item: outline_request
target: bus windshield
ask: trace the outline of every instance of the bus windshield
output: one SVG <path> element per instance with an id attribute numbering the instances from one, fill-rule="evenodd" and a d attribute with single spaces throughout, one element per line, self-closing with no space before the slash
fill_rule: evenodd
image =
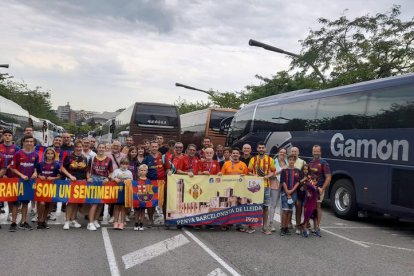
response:
<path id="1" fill-rule="evenodd" d="M 213 110 L 211 113 L 209 125 L 209 128 L 213 130 L 214 131 L 219 131 L 220 129 L 220 125 L 222 120 L 231 116 L 234 115 L 235 112 L 229 111 L 217 111 Z"/>
<path id="2" fill-rule="evenodd" d="M 135 117 L 134 118 L 134 122 L 140 126 L 145 127 L 150 127 L 171 128 L 178 127 L 178 115 L 175 106 L 167 106 L 145 105 L 138 105 L 136 109 Z"/>

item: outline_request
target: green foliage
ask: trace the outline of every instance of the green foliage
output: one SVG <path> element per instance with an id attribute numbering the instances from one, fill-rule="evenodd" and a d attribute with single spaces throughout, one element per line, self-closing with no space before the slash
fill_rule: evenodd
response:
<path id="1" fill-rule="evenodd" d="M 36 87 L 35 89 L 31 89 L 24 83 L 13 82 L 11 81 L 0 80 L 0 95 L 18 104 L 32 115 L 33 115 L 39 118 L 48 119 L 53 122 L 58 122 L 58 120 L 54 112 L 53 112 L 50 100 L 50 93 L 43 91 L 41 87 Z"/>
<path id="2" fill-rule="evenodd" d="M 300 58 L 291 60 L 291 68 L 300 70 L 304 74 L 312 70 L 311 65 L 315 66 L 326 76 L 330 87 L 344 85 L 358 82 L 414 72 L 414 27 L 414 18 L 406 23 L 397 17 L 401 14 L 400 6 L 393 6 L 390 12 L 377 14 L 373 16 L 367 15 L 351 19 L 343 16 L 335 20 L 329 20 L 323 17 L 318 20 L 323 26 L 318 30 L 312 30 L 305 40 L 301 41 L 302 49 Z"/>
<path id="3" fill-rule="evenodd" d="M 211 92 L 211 94 L 209 98 L 212 102 L 214 106 L 225 108 L 228 108 L 239 109 L 242 104 L 245 103 L 245 98 L 243 93 L 224 92 L 218 93 L 220 92 Z"/>
<path id="4" fill-rule="evenodd" d="M 207 103 L 200 101 L 201 102 L 198 101 L 194 103 L 188 102 L 180 97 L 175 101 L 174 106 L 175 104 L 178 108 L 180 114 L 183 114 L 188 113 L 193 111 L 205 109 L 211 106 L 211 103 Z"/>
<path id="5" fill-rule="evenodd" d="M 61 125 L 64 127 L 67 132 L 73 134 L 77 135 L 82 134 L 84 135 L 88 133 L 88 131 L 92 131 L 94 129 L 88 124 L 84 124 L 84 125 L 72 123 L 70 122 L 63 122 Z"/>
<path id="6" fill-rule="evenodd" d="M 256 76 L 262 82 L 258 85 L 246 86 L 246 90 L 243 94 L 243 101 L 247 103 L 253 100 L 277 94 L 306 88 L 315 90 L 340 86 L 375 79 L 414 72 L 414 18 L 404 23 L 399 18 L 401 6 L 394 6 L 388 13 L 379 13 L 373 16 L 367 15 L 352 19 L 342 16 L 338 19 L 332 20 L 321 18 L 317 20 L 323 25 L 319 30 L 311 30 L 308 36 L 301 42 L 302 48 L 300 55 L 289 53 L 291 62 L 289 71 L 279 71 L 271 78 Z"/>

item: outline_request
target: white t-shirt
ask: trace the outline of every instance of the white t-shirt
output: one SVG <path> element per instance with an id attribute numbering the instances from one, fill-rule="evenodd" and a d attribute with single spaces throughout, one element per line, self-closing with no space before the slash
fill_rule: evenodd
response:
<path id="1" fill-rule="evenodd" d="M 119 168 L 113 172 L 112 177 L 113 179 L 117 178 L 123 181 L 129 179 L 133 180 L 133 176 L 131 171 L 127 169 L 125 170 L 123 170 Z"/>
<path id="2" fill-rule="evenodd" d="M 83 152 L 83 154 L 87 159 L 88 164 L 96 155 L 96 153 L 94 151 L 90 150 L 88 151 L 90 152 L 85 153 L 87 152 Z"/>

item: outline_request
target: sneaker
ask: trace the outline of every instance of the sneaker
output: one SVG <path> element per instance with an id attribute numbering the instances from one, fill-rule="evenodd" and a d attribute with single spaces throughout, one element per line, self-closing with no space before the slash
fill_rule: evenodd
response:
<path id="1" fill-rule="evenodd" d="M 321 235 L 320 229 L 315 230 L 315 234 L 314 232 L 315 236 L 319 237 L 323 237 Z"/>
<path id="2" fill-rule="evenodd" d="M 48 220 L 55 221 L 56 221 L 57 218 L 55 214 L 54 213 L 50 213 L 48 216 Z"/>
<path id="3" fill-rule="evenodd" d="M 45 222 L 43 222 L 44 229 L 50 229 L 49 225 Z"/>
<path id="4" fill-rule="evenodd" d="M 307 238 L 309 237 L 309 230 L 307 229 L 305 229 L 302 234 L 303 234 L 304 237 Z"/>
<path id="5" fill-rule="evenodd" d="M 96 231 L 97 229 L 94 224 L 95 223 L 88 223 L 87 228 L 87 230 L 92 231 Z"/>
<path id="6" fill-rule="evenodd" d="M 125 220 L 126 222 L 130 222 L 130 220 L 128 216 L 126 216 Z"/>
<path id="7" fill-rule="evenodd" d="M 70 223 L 70 227 L 77 228 L 81 228 L 81 224 L 79 224 L 76 220 L 72 220 Z"/>
<path id="8" fill-rule="evenodd" d="M 112 216 L 109 220 L 108 222 L 111 223 L 115 222 L 114 221 L 114 217 Z"/>
<path id="9" fill-rule="evenodd" d="M 283 227 L 280 231 L 280 236 L 285 236 L 286 234 L 286 233 L 284 228 Z"/>
<path id="10" fill-rule="evenodd" d="M 140 223 L 138 229 L 140 231 L 144 231 L 143 223 Z"/>
<path id="11" fill-rule="evenodd" d="M 11 223 L 9 230 L 9 232 L 16 232 L 17 230 L 17 224 L 15 223 Z"/>
<path id="12" fill-rule="evenodd" d="M 133 230 L 136 231 L 140 230 L 139 229 L 139 225 L 140 224 L 136 223 L 135 222 Z"/>
<path id="13" fill-rule="evenodd" d="M 36 228 L 39 230 L 41 230 L 46 229 L 43 224 L 44 223 L 39 223 Z"/>
<path id="14" fill-rule="evenodd" d="M 270 226 L 270 231 L 272 232 L 276 232 L 276 229 L 273 224 Z"/>
<path id="15" fill-rule="evenodd" d="M 301 230 L 300 229 L 296 229 L 295 232 L 295 234 L 300 235 L 301 235 Z"/>
<path id="16" fill-rule="evenodd" d="M 69 221 L 65 221 L 63 228 L 65 230 L 69 230 L 70 228 L 70 222 Z"/>
<path id="17" fill-rule="evenodd" d="M 256 230 L 254 228 L 250 227 L 248 227 L 245 232 L 249 234 L 252 234 L 256 232 Z"/>
<path id="18" fill-rule="evenodd" d="M 32 222 L 37 222 L 38 219 L 37 216 L 33 216 L 31 219 Z"/>
<path id="19" fill-rule="evenodd" d="M 31 226 L 26 222 L 22 223 L 20 223 L 18 227 L 19 227 L 19 229 L 27 230 L 31 231 L 29 230 L 33 230 L 32 226 Z"/>
<path id="20" fill-rule="evenodd" d="M 99 223 L 98 220 L 94 220 L 93 223 L 96 229 L 102 228 L 101 227 Z"/>

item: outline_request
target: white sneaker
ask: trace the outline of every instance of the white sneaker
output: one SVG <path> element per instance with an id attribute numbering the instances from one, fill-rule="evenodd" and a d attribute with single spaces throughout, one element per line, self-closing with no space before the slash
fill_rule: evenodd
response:
<path id="1" fill-rule="evenodd" d="M 65 221 L 63 228 L 65 230 L 69 230 L 70 228 L 70 222 L 69 221 Z"/>
<path id="2" fill-rule="evenodd" d="M 56 221 L 57 218 L 55 214 L 54 213 L 50 213 L 48 216 L 48 220 L 55 221 Z"/>
<path id="3" fill-rule="evenodd" d="M 88 223 L 87 228 L 87 230 L 92 231 L 96 231 L 97 229 L 94 224 L 95 223 Z"/>
<path id="4" fill-rule="evenodd" d="M 126 222 L 130 222 L 130 220 L 128 216 L 126 216 L 126 220 L 125 218 Z"/>
<path id="5" fill-rule="evenodd" d="M 270 231 L 272 232 L 276 232 L 276 229 L 272 223 L 270 226 Z"/>
<path id="6" fill-rule="evenodd" d="M 109 220 L 108 222 L 111 223 L 115 222 L 114 221 L 114 217 L 112 216 Z"/>
<path id="7" fill-rule="evenodd" d="M 96 229 L 95 230 L 100 228 L 101 227 L 98 221 L 96 220 L 94 220 L 93 222 L 93 226 L 94 225 Z"/>
<path id="8" fill-rule="evenodd" d="M 300 229 L 296 229 L 295 233 L 298 235 L 301 235 L 302 234 Z"/>
<path id="9" fill-rule="evenodd" d="M 139 226 L 138 229 L 140 231 L 144 231 L 144 227 L 143 226 Z"/>
<path id="10" fill-rule="evenodd" d="M 81 228 L 81 224 L 79 224 L 76 220 L 72 220 L 70 223 L 70 227 L 77 228 Z"/>
<path id="11" fill-rule="evenodd" d="M 37 222 L 37 216 L 33 216 L 31 219 L 32 222 Z"/>

